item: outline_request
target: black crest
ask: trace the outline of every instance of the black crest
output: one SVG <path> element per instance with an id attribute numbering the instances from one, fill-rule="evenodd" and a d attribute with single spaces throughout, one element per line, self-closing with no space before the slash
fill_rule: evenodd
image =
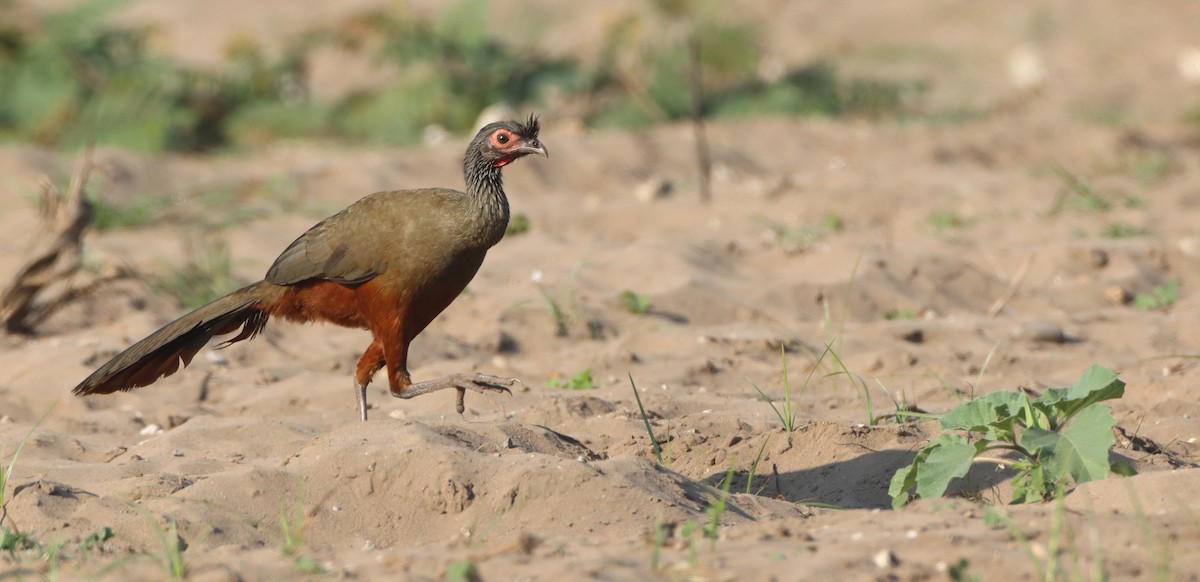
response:
<path id="1" fill-rule="evenodd" d="M 540 122 L 537 116 L 531 113 L 527 121 L 523 123 L 517 122 L 517 133 L 526 139 L 537 139 L 540 129 Z"/>

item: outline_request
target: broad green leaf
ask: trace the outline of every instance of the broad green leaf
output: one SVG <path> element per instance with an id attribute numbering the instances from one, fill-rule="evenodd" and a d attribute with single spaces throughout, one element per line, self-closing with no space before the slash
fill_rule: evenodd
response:
<path id="1" fill-rule="evenodd" d="M 893 509 L 898 509 L 906 504 L 910 498 L 908 491 L 915 486 L 916 474 L 915 462 L 899 469 L 894 475 L 890 483 L 889 490 L 889 494 L 892 499 L 892 505 Z"/>
<path id="2" fill-rule="evenodd" d="M 1022 434 L 1021 443 L 1046 469 L 1049 480 L 1059 482 L 1069 475 L 1076 483 L 1080 483 L 1105 478 L 1110 470 L 1108 459 L 1109 450 L 1115 442 L 1112 429 L 1116 422 L 1107 406 L 1100 404 L 1094 404 L 1082 410 L 1068 426 L 1059 432 L 1045 430 L 1037 428 L 1029 428 Z"/>
<path id="3" fill-rule="evenodd" d="M 893 508 L 900 508 L 910 499 L 909 491 L 915 487 L 917 496 L 924 498 L 938 497 L 943 494 L 952 479 L 964 476 L 969 469 L 974 458 L 987 445 L 983 440 L 971 445 L 964 436 L 954 433 L 942 433 L 929 442 L 915 457 L 913 463 L 897 471 L 890 484 L 889 493 L 893 499 Z"/>
<path id="4" fill-rule="evenodd" d="M 1100 365 L 1092 365 L 1072 387 L 1051 389 L 1033 402 L 1034 406 L 1053 419 L 1056 426 L 1060 426 L 1069 421 L 1072 416 L 1094 403 L 1109 399 L 1119 398 L 1124 394 L 1125 383 L 1118 379 L 1117 373 Z"/>
<path id="5" fill-rule="evenodd" d="M 963 430 L 984 433 L 984 439 L 993 440 L 1001 439 L 1013 441 L 1012 425 L 1022 406 L 1021 394 L 1013 392 L 993 392 L 960 405 L 943 416 L 940 421 L 944 430 Z"/>
<path id="6" fill-rule="evenodd" d="M 916 491 L 919 497 L 928 499 L 943 495 L 952 479 L 964 477 L 970 468 L 975 457 L 981 450 L 978 443 L 970 444 L 965 437 L 957 434 L 942 434 L 936 440 L 943 440 L 930 453 L 918 469 Z"/>
<path id="7" fill-rule="evenodd" d="M 897 470 L 889 486 L 889 494 L 893 499 L 893 508 L 898 508 L 904 505 L 910 498 L 909 491 L 916 486 L 919 469 L 934 450 L 943 443 L 957 436 L 950 433 L 942 433 L 933 439 L 920 450 L 910 464 Z"/>
<path id="8" fill-rule="evenodd" d="M 912 463 L 901 468 L 894 474 L 889 487 L 889 494 L 892 498 L 893 509 L 898 509 L 907 503 L 911 498 L 909 492 L 915 487 L 919 468 L 931 452 L 932 445 L 944 435 L 940 435 L 918 452 Z"/>

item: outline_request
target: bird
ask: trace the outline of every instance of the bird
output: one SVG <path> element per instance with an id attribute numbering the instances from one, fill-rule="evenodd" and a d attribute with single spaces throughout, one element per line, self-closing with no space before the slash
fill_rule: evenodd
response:
<path id="1" fill-rule="evenodd" d="M 534 154 L 549 158 L 548 149 L 539 141 L 540 121 L 532 114 L 526 121 L 500 121 L 483 126 L 467 147 L 464 159 L 465 190 L 430 188 L 378 192 L 366 196 L 307 230 L 282 252 L 267 271 L 264 279 L 232 292 L 174 320 L 113 357 L 74 388 L 73 395 L 108 394 L 146 386 L 185 367 L 213 337 L 239 332 L 215 347 L 223 348 L 261 333 L 271 316 L 298 323 L 326 322 L 345 327 L 369 330 L 373 337 L 354 369 L 353 380 L 360 420 L 367 421 L 366 387 L 380 369 L 386 368 L 391 396 L 406 399 L 447 389 L 456 389 L 456 411 L 463 414 L 465 392 L 508 393 L 520 380 L 480 373 L 460 373 L 414 383 L 408 370 L 409 344 L 462 292 L 480 268 L 488 250 L 504 237 L 511 211 L 502 183 L 501 169 L 517 159 Z"/>

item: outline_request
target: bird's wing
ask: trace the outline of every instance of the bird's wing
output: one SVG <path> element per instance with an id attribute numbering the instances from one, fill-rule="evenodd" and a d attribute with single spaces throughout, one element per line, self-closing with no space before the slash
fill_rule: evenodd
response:
<path id="1" fill-rule="evenodd" d="M 359 223 L 361 211 L 353 206 L 314 225 L 284 250 L 267 272 L 266 281 L 278 285 L 292 285 L 306 280 L 321 279 L 346 284 L 364 283 L 379 274 L 381 265 L 377 264 L 375 253 L 367 253 L 354 249 L 351 238 L 357 235 L 360 239 L 367 234 Z"/>

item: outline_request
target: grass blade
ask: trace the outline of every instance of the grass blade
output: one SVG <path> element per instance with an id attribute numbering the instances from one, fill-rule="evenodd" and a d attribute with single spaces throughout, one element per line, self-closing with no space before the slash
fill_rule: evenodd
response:
<path id="1" fill-rule="evenodd" d="M 631 374 L 628 374 L 638 407 L 646 429 L 653 445 L 653 449 L 657 458 L 659 464 L 663 466 L 667 466 L 664 462 L 660 445 L 654 434 L 641 400 L 640 395 Z"/>

